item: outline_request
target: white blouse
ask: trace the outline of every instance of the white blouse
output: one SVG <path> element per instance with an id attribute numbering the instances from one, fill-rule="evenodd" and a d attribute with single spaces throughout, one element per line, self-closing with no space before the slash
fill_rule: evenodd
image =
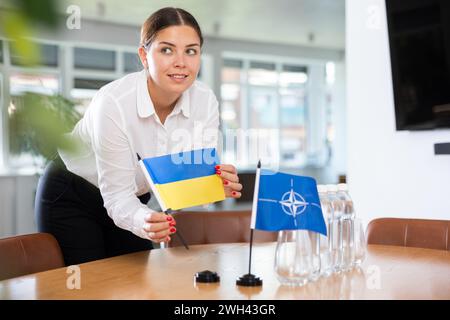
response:
<path id="1" fill-rule="evenodd" d="M 140 202 L 137 196 L 150 192 L 138 162 L 137 154 L 144 158 L 197 149 L 212 147 L 217 147 L 219 120 L 218 102 L 213 92 L 204 84 L 198 81 L 183 93 L 173 110 L 162 125 L 148 93 L 145 70 L 125 76 L 102 87 L 96 94 L 82 119 L 76 125 L 71 135 L 79 144 L 76 153 L 59 151 L 60 155 L 68 170 L 77 175 L 82 177 L 99 188 L 108 214 L 118 227 L 128 230 L 140 237 L 148 239 L 147 234 L 142 230 L 145 215 L 153 211 Z"/>

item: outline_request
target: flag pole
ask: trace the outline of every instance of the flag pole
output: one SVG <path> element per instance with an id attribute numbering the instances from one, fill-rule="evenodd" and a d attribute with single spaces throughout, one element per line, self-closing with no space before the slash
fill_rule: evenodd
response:
<path id="1" fill-rule="evenodd" d="M 178 229 L 176 233 L 176 234 L 183 245 L 186 249 L 187 250 L 189 250 L 189 247 L 187 243 L 181 234 L 180 230 Z M 173 212 L 170 208 L 163 212 L 167 215 L 172 214 Z"/>
<path id="2" fill-rule="evenodd" d="M 236 280 L 236 284 L 242 286 L 262 286 L 262 280 L 251 273 L 251 261 L 252 257 L 253 237 L 256 219 L 257 207 L 258 199 L 259 185 L 261 166 L 261 162 L 259 159 L 256 171 L 255 180 L 254 199 L 253 197 L 252 213 L 250 226 L 249 261 L 249 268 L 248 273 L 242 276 Z"/>
<path id="3" fill-rule="evenodd" d="M 253 233 L 254 229 L 251 229 L 250 234 L 250 245 L 249 262 L 249 267 L 248 274 L 251 274 L 251 264 L 252 254 L 253 238 Z"/>

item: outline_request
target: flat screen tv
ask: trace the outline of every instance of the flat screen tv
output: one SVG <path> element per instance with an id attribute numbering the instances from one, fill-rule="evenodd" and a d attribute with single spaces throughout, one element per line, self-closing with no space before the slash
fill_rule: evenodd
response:
<path id="1" fill-rule="evenodd" d="M 450 0 L 386 0 L 386 5 L 391 62 L 395 106 L 396 126 L 397 130 L 423 130 L 439 128 L 450 128 Z"/>

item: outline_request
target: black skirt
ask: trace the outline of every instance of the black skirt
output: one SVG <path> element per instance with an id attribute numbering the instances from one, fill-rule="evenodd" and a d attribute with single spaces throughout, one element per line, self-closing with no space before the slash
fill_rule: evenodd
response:
<path id="1" fill-rule="evenodd" d="M 39 232 L 46 232 L 55 236 L 61 248 L 66 265 L 72 265 L 119 255 L 146 250 L 151 250 L 153 246 L 150 240 L 143 239 L 126 230 L 117 227 L 109 216 L 103 205 L 103 199 L 98 188 L 83 178 L 68 171 L 61 159 L 58 158 L 48 164 L 43 175 L 39 180 L 36 196 L 35 207 L 36 220 Z M 145 204 L 150 200 L 150 194 L 148 193 L 139 197 L 140 202 Z"/>

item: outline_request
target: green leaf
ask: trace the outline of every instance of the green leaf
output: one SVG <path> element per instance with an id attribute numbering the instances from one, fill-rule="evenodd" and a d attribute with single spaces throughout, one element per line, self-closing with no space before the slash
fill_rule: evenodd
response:
<path id="1" fill-rule="evenodd" d="M 74 108 L 74 104 L 60 95 L 53 96 L 49 96 L 33 93 L 26 93 L 16 101 L 16 110 L 10 115 L 10 148 L 12 153 L 18 154 L 22 152 L 30 152 L 35 155 L 41 155 L 48 161 L 54 158 L 58 149 L 69 151 L 75 151 L 77 147 L 74 141 L 70 140 L 65 134 L 70 132 L 81 117 L 81 116 Z"/>

